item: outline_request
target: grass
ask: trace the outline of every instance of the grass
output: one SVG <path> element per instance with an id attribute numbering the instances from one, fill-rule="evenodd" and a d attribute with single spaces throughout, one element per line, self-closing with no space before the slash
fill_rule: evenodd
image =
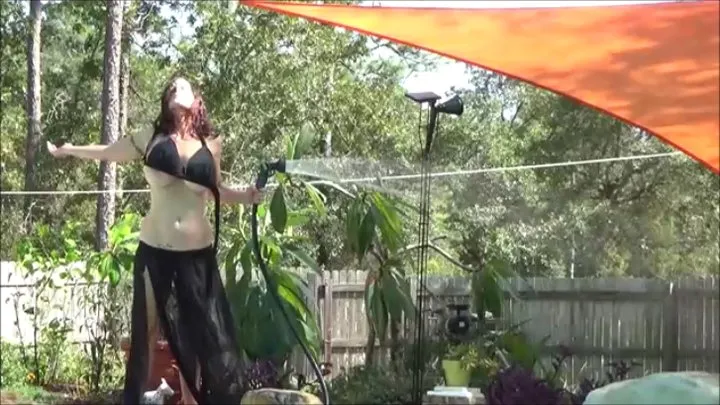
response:
<path id="1" fill-rule="evenodd" d="M 56 404 L 64 399 L 65 395 L 61 394 L 48 392 L 40 387 L 34 386 L 17 386 L 0 389 L 0 401 L 3 405 L 10 404 L 31 404 L 35 405 L 44 404 Z"/>
<path id="2" fill-rule="evenodd" d="M 96 405 L 113 404 L 119 402 L 119 391 L 115 392 L 104 393 L 83 395 L 60 392 L 51 392 L 40 387 L 27 385 L 19 385 L 21 386 L 3 387 L 0 391 L 0 403 L 4 405 L 26 404 L 35 405 L 87 405 L 91 404 Z"/>

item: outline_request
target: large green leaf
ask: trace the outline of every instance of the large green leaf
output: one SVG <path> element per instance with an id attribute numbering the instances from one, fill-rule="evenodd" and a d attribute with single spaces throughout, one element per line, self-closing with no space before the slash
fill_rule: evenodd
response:
<path id="1" fill-rule="evenodd" d="M 108 278 L 111 286 L 117 286 L 120 280 L 121 272 L 122 271 L 121 267 L 120 262 L 110 255 L 108 255 L 109 261 Z"/>
<path id="2" fill-rule="evenodd" d="M 276 232 L 282 234 L 285 230 L 287 222 L 287 210 L 284 193 L 284 187 L 279 184 L 273 195 L 270 206 L 270 212 L 272 225 Z"/>
<path id="3" fill-rule="evenodd" d="M 381 285 L 383 298 L 387 305 L 387 309 L 391 317 L 397 320 L 401 319 L 404 308 L 402 293 L 396 282 L 389 271 L 383 275 Z"/>
<path id="4" fill-rule="evenodd" d="M 304 184 L 306 192 L 313 204 L 317 212 L 321 215 L 325 215 L 327 212 L 326 205 L 325 207 L 326 198 L 324 194 L 316 187 L 312 184 L 306 182 Z"/>
<path id="5" fill-rule="evenodd" d="M 294 290 L 288 286 L 280 285 L 278 287 L 278 293 L 283 300 L 291 307 L 295 314 L 300 320 L 304 321 L 309 318 L 309 311 L 301 296 L 298 295 L 296 291 L 292 291 Z"/>
<path id="6" fill-rule="evenodd" d="M 252 240 L 248 240 L 244 245 L 240 254 L 239 262 L 241 265 L 244 273 L 248 273 L 252 271 L 253 267 L 252 262 L 253 264 L 253 260 L 254 254 L 253 249 Z"/>
<path id="7" fill-rule="evenodd" d="M 275 274 L 281 275 L 277 282 L 281 285 L 284 285 L 290 287 L 295 291 L 298 296 L 303 297 L 310 297 L 312 296 L 307 279 L 299 275 L 292 271 L 286 270 L 280 271 L 276 269 Z"/>
<path id="8" fill-rule="evenodd" d="M 392 219 L 383 213 L 377 205 L 374 204 L 370 206 L 369 211 L 372 214 L 374 222 L 376 223 L 382 238 L 383 245 L 391 251 L 397 251 L 401 244 L 401 233 L 402 231 L 399 226 L 394 224 Z"/>
<path id="9" fill-rule="evenodd" d="M 226 285 L 234 285 L 237 281 L 237 274 L 236 270 L 239 259 L 239 253 L 244 244 L 242 240 L 235 240 L 232 244 L 225 257 L 224 263 L 225 275 L 225 279 Z"/>
<path id="10" fill-rule="evenodd" d="M 504 297 L 504 293 L 498 281 L 498 276 L 493 269 L 488 266 L 484 270 L 473 273 L 471 281 L 471 286 L 473 297 L 473 301 L 476 311 L 489 311 L 495 317 L 501 316 Z"/>
<path id="11" fill-rule="evenodd" d="M 338 191 L 347 197 L 352 198 L 356 198 L 357 196 L 356 194 L 346 188 L 342 186 L 336 182 L 330 181 L 315 181 L 314 184 L 320 185 L 324 185 L 334 189 Z"/>
<path id="12" fill-rule="evenodd" d="M 362 218 L 360 208 L 362 203 L 356 199 L 350 205 L 347 212 L 345 224 L 346 226 L 346 237 L 349 248 L 352 252 L 357 254 L 359 251 L 359 236 L 360 226 Z"/>
<path id="13" fill-rule="evenodd" d="M 288 228 L 301 227 L 305 225 L 311 221 L 313 217 L 312 213 L 297 211 L 289 211 L 288 214 L 287 221 L 286 225 Z"/>
<path id="14" fill-rule="evenodd" d="M 314 260 L 301 248 L 297 246 L 290 244 L 286 244 L 282 246 L 284 250 L 289 253 L 297 259 L 303 264 L 310 268 L 316 273 L 320 275 L 322 274 L 322 271 L 315 260 Z"/>
<path id="15" fill-rule="evenodd" d="M 298 159 L 306 155 L 310 152 L 317 137 L 316 136 L 315 130 L 312 124 L 308 122 L 305 122 L 300 129 L 296 135 L 294 141 L 294 148 L 292 159 Z"/>
<path id="16" fill-rule="evenodd" d="M 371 325 L 374 329 L 376 333 L 376 337 L 382 342 L 385 340 L 388 322 L 388 312 L 383 300 L 382 287 L 378 286 L 378 279 L 376 279 L 368 285 L 365 291 L 365 304 L 367 317 Z"/>
<path id="17" fill-rule="evenodd" d="M 365 255 L 369 250 L 375 236 L 375 230 L 376 226 L 373 214 L 372 209 L 368 209 L 363 217 L 358 234 L 358 249 L 357 253 L 359 262 L 362 262 Z"/>
<path id="18" fill-rule="evenodd" d="M 261 251 L 269 267 L 273 268 L 282 260 L 283 252 L 282 248 L 278 244 L 278 240 L 272 236 L 274 235 L 261 235 L 260 238 Z"/>
<path id="19" fill-rule="evenodd" d="M 394 267 L 389 270 L 384 278 L 392 287 L 395 295 L 394 300 L 395 304 L 399 306 L 400 310 L 409 318 L 415 317 L 416 313 L 416 308 L 412 298 L 409 280 L 407 278 L 401 271 Z"/>
<path id="20" fill-rule="evenodd" d="M 402 230 L 403 224 L 399 214 L 398 207 L 380 193 L 376 192 L 372 196 L 372 201 L 373 205 L 376 209 L 378 214 L 382 217 L 384 226 L 387 228 L 387 232 L 392 235 L 393 238 L 398 238 Z"/>
<path id="21" fill-rule="evenodd" d="M 264 202 L 263 204 L 259 204 L 257 210 L 257 216 L 259 219 L 263 219 L 266 217 L 267 213 L 267 206 Z"/>

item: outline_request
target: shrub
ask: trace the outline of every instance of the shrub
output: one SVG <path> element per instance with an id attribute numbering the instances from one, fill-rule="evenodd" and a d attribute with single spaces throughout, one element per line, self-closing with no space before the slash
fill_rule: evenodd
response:
<path id="1" fill-rule="evenodd" d="M 379 404 L 412 405 L 412 388 L 413 376 L 412 372 L 402 367 L 382 366 L 367 367 L 359 366 L 344 372 L 332 380 L 328 385 L 330 398 L 334 404 Z M 430 390 L 435 386 L 437 375 L 428 370 L 424 379 L 422 388 L 423 392 Z"/>
<path id="2" fill-rule="evenodd" d="M 535 375 L 532 371 L 520 366 L 513 366 L 499 372 L 491 382 L 486 390 L 487 403 L 490 405 L 520 405 L 529 404 L 558 405 L 564 396 L 564 390 L 551 387 L 545 380 Z"/>

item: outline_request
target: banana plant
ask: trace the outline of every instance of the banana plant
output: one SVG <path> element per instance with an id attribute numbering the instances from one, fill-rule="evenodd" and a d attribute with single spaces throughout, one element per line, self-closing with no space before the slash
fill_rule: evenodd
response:
<path id="1" fill-rule="evenodd" d="M 400 323 L 403 317 L 414 317 L 416 310 L 410 291 L 410 282 L 405 270 L 405 263 L 402 256 L 404 252 L 404 221 L 407 215 L 400 201 L 392 199 L 376 191 L 359 192 L 349 207 L 346 218 L 346 236 L 348 245 L 361 264 L 366 263 L 371 268 L 365 282 L 365 308 L 370 331 L 368 335 L 366 350 L 366 362 L 371 365 L 374 358 L 375 342 L 377 338 L 384 347 L 389 333 L 393 345 L 397 344 Z M 373 265 L 369 264 L 371 256 L 374 260 Z"/>
<path id="2" fill-rule="evenodd" d="M 258 205 L 258 215 L 261 253 L 282 300 L 281 305 L 290 315 L 293 328 L 298 332 L 305 345 L 310 348 L 315 358 L 319 356 L 321 337 L 315 308 L 310 308 L 307 303 L 314 292 L 309 290 L 305 275 L 296 270 L 302 268 L 321 274 L 320 269 L 307 250 L 312 244 L 298 230 L 312 219 L 325 214 L 325 196 L 313 185 L 280 173 L 275 176 L 276 184 L 270 200 Z M 297 345 L 296 340 L 268 289 L 268 285 L 259 269 L 253 249 L 247 212 L 240 212 L 238 227 L 229 230 L 232 242 L 224 260 L 226 290 L 234 315 L 241 350 L 252 360 L 270 360 L 281 368 L 285 367 L 288 359 Z M 287 142 L 286 159 L 297 158 L 301 148 L 308 144 L 307 131 L 302 131 Z"/>

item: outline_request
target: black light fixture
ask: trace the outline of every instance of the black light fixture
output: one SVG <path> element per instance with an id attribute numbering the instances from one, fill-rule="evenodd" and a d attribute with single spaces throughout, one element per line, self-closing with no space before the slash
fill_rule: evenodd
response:
<path id="1" fill-rule="evenodd" d="M 458 116 L 462 115 L 464 111 L 464 104 L 461 97 L 456 94 L 445 98 L 433 92 L 406 92 L 404 96 L 419 104 L 429 104 L 430 112 L 426 129 L 424 154 L 429 154 L 430 149 L 437 127 L 437 122 L 438 114 L 440 113 Z"/>
<path id="2" fill-rule="evenodd" d="M 455 95 L 441 101 L 442 97 L 434 92 L 418 92 L 412 93 L 408 92 L 404 95 L 411 100 L 421 105 L 427 103 L 430 109 L 425 130 L 425 141 L 422 151 L 420 180 L 421 184 L 418 231 L 418 259 L 416 271 L 418 286 L 424 286 L 426 277 L 429 254 L 428 250 L 429 242 L 429 231 L 431 215 L 430 194 L 431 145 L 438 125 L 438 113 L 460 116 L 464 110 L 463 102 L 459 96 Z M 418 288 L 417 299 L 417 307 L 415 323 L 415 352 L 413 368 L 412 403 L 421 403 L 423 395 L 422 389 L 425 370 L 425 332 L 422 288 Z M 422 108 L 419 115 L 422 123 Z"/>
<path id="3" fill-rule="evenodd" d="M 405 96 L 415 102 L 420 104 L 427 103 L 434 104 L 438 100 L 442 98 L 441 96 L 433 92 L 405 92 Z"/>
<path id="4" fill-rule="evenodd" d="M 455 94 L 437 103 L 435 107 L 438 112 L 457 116 L 461 116 L 464 111 L 464 105 L 463 101 L 459 95 Z"/>

